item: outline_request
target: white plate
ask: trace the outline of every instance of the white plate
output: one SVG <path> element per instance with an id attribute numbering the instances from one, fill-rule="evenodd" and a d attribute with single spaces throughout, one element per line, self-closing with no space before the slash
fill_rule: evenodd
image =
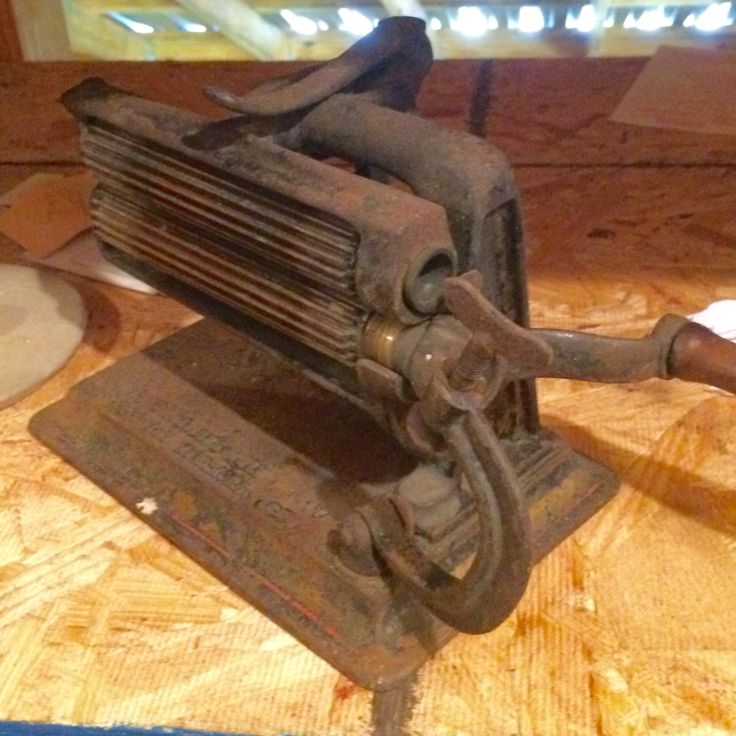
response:
<path id="1" fill-rule="evenodd" d="M 36 388 L 66 363 L 83 338 L 86 323 L 86 311 L 82 298 L 74 288 L 54 275 L 28 267 L 0 264 L 0 408 L 7 406 Z"/>

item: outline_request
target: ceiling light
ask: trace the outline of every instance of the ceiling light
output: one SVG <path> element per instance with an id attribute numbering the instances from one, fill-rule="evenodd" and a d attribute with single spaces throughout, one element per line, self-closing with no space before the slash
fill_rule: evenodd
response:
<path id="1" fill-rule="evenodd" d="M 486 33 L 488 20 L 479 7 L 473 6 L 458 6 L 456 16 L 450 23 L 452 29 L 463 35 L 470 37 L 478 37 Z"/>
<path id="2" fill-rule="evenodd" d="M 118 12 L 109 12 L 108 16 L 132 31 L 139 34 L 150 34 L 155 32 L 155 28 L 149 24 L 134 20 L 123 14 Z"/>
<path id="3" fill-rule="evenodd" d="M 373 30 L 373 23 L 369 18 L 359 11 L 347 8 L 339 8 L 337 11 L 341 21 L 340 29 L 355 36 L 365 36 Z"/>
<path id="4" fill-rule="evenodd" d="M 564 24 L 566 28 L 575 29 L 583 33 L 591 32 L 595 29 L 597 22 L 597 14 L 593 4 L 585 4 L 580 10 L 579 14 L 575 18 L 569 10 Z"/>
<path id="5" fill-rule="evenodd" d="M 523 6 L 519 8 L 518 19 L 518 30 L 525 33 L 535 33 L 543 29 L 545 25 L 545 20 L 540 6 Z"/>
<path id="6" fill-rule="evenodd" d="M 638 20 L 636 21 L 635 26 L 638 30 L 649 32 L 655 31 L 667 27 L 671 27 L 674 22 L 674 14 L 666 15 L 664 6 L 661 5 L 654 8 L 644 10 Z"/>
<path id="7" fill-rule="evenodd" d="M 191 21 L 183 21 L 181 25 L 182 29 L 187 32 L 198 33 L 204 33 L 208 31 L 207 26 L 200 23 L 195 22 Z"/>
<path id="8" fill-rule="evenodd" d="M 695 28 L 700 31 L 714 31 L 733 24 L 733 19 L 729 17 L 732 5 L 731 2 L 723 2 L 719 3 L 712 3 L 698 16 L 694 23 Z"/>
<path id="9" fill-rule="evenodd" d="M 314 35 L 318 29 L 318 24 L 314 21 L 304 16 L 299 15 L 288 9 L 280 10 L 280 15 L 287 23 L 292 31 L 304 35 Z"/>

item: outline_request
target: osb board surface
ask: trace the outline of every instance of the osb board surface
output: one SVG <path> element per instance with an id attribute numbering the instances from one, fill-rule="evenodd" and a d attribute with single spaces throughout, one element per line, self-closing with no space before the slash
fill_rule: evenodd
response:
<path id="1" fill-rule="evenodd" d="M 436 736 L 687 734 L 736 734 L 736 476 L 736 401 L 702 387 L 652 381 L 637 387 L 596 386 L 552 380 L 541 384 L 543 418 L 575 446 L 617 469 L 624 481 L 617 499 L 537 567 L 521 606 L 499 630 L 482 637 L 459 636 L 421 672 L 411 733 Z M 370 696 L 348 682 L 140 523 L 93 485 L 30 438 L 25 427 L 32 413 L 61 396 L 74 382 L 194 320 L 194 314 L 164 298 L 145 296 L 71 277 L 82 290 L 92 317 L 84 342 L 67 367 L 33 395 L 0 413 L 0 719 L 185 726 L 269 735 L 287 732 L 301 736 L 356 736 L 368 733 Z M 520 172 L 529 237 L 532 310 L 534 324 L 641 335 L 663 311 L 693 312 L 715 298 L 736 298 L 736 171 L 696 167 L 665 170 L 527 168 Z"/>
<path id="2" fill-rule="evenodd" d="M 488 116 L 488 130 L 491 140 L 503 150 L 515 164 L 567 164 L 583 166 L 606 164 L 631 165 L 651 165 L 711 163 L 736 163 L 736 137 L 723 135 L 705 135 L 616 123 L 609 120 L 611 114 L 644 67 L 645 59 L 559 59 L 546 61 L 533 60 L 494 62 L 491 86 L 491 100 Z"/>
<path id="3" fill-rule="evenodd" d="M 736 163 L 736 149 L 733 136 L 703 135 L 613 123 L 607 119 L 643 67 L 644 59 L 560 59 L 556 60 L 505 60 L 492 62 L 480 95 L 488 102 L 475 105 L 492 139 L 517 164 L 594 165 L 607 164 Z M 215 84 L 242 93 L 260 83 L 298 67 L 288 63 L 261 64 L 248 62 L 198 63 L 136 63 L 68 62 L 39 64 L 0 64 L 0 107 L 3 111 L 0 162 L 77 161 L 75 124 L 57 101 L 62 92 L 88 76 L 100 76 L 119 86 L 171 103 L 196 109 L 213 116 L 224 114 L 200 95 L 202 87 Z M 435 63 L 418 102 L 423 113 L 460 129 L 468 124 L 480 61 L 447 61 Z"/>

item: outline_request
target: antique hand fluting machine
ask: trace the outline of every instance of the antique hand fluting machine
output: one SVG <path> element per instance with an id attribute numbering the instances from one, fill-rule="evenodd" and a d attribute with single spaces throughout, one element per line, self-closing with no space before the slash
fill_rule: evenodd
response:
<path id="1" fill-rule="evenodd" d="M 390 689 L 413 672 L 455 632 L 487 633 L 509 616 L 525 590 L 532 565 L 602 506 L 617 486 L 613 473 L 572 450 L 538 423 L 533 378 L 544 375 L 605 382 L 678 377 L 736 390 L 736 347 L 681 317 L 668 315 L 641 341 L 528 327 L 519 204 L 511 170 L 500 152 L 480 138 L 443 129 L 413 114 L 415 96 L 432 59 L 421 20 L 393 17 L 333 62 L 263 86 L 243 98 L 211 89 L 209 96 L 238 114 L 221 121 L 143 99 L 91 78 L 65 94 L 63 102 L 81 122 L 83 158 L 99 179 L 91 204 L 95 229 L 109 259 L 216 321 L 205 320 L 81 383 L 64 399 L 33 418 L 34 433 L 178 546 L 354 681 L 373 690 Z M 356 407 L 371 413 L 389 432 L 380 432 Z"/>

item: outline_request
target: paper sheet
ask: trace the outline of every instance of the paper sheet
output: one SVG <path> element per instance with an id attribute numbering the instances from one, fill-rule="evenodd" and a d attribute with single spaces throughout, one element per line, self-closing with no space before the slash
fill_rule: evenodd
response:
<path id="1" fill-rule="evenodd" d="M 90 194 L 94 185 L 94 178 L 90 172 L 78 175 L 42 174 L 34 175 L 10 192 L 5 194 L 0 205 L 0 232 L 37 257 L 45 257 L 56 251 L 81 232 L 90 227 L 88 204 Z"/>
<path id="2" fill-rule="evenodd" d="M 129 289 L 145 293 L 157 293 L 155 289 L 108 262 L 101 253 L 95 237 L 91 231 L 86 231 L 74 239 L 63 248 L 47 258 L 36 258 L 29 254 L 29 260 L 50 267 L 82 275 L 96 280 L 114 284 Z"/>
<path id="3" fill-rule="evenodd" d="M 90 230 L 89 197 L 95 181 L 91 173 L 69 176 L 45 173 L 33 175 L 8 192 L 0 195 L 0 232 L 16 242 L 27 251 L 26 257 L 29 261 L 145 293 L 156 293 L 155 289 L 111 264 L 102 256 L 95 238 Z"/>
<path id="4" fill-rule="evenodd" d="M 702 133 L 736 135 L 736 51 L 671 47 L 661 47 L 650 60 L 611 116 L 611 121 L 651 127 L 660 127 Z"/>
<path id="5" fill-rule="evenodd" d="M 733 342 L 736 342 L 736 300 L 721 300 L 710 304 L 702 311 L 696 314 L 690 315 L 689 319 L 708 328 L 720 336 Z"/>
<path id="6" fill-rule="evenodd" d="M 61 175 L 49 173 L 38 173 L 30 176 L 12 189 L 0 195 L 0 208 L 9 207 L 14 203 L 26 192 L 40 185 L 45 185 L 51 182 L 58 181 Z M 62 176 L 62 180 L 68 177 Z"/>

